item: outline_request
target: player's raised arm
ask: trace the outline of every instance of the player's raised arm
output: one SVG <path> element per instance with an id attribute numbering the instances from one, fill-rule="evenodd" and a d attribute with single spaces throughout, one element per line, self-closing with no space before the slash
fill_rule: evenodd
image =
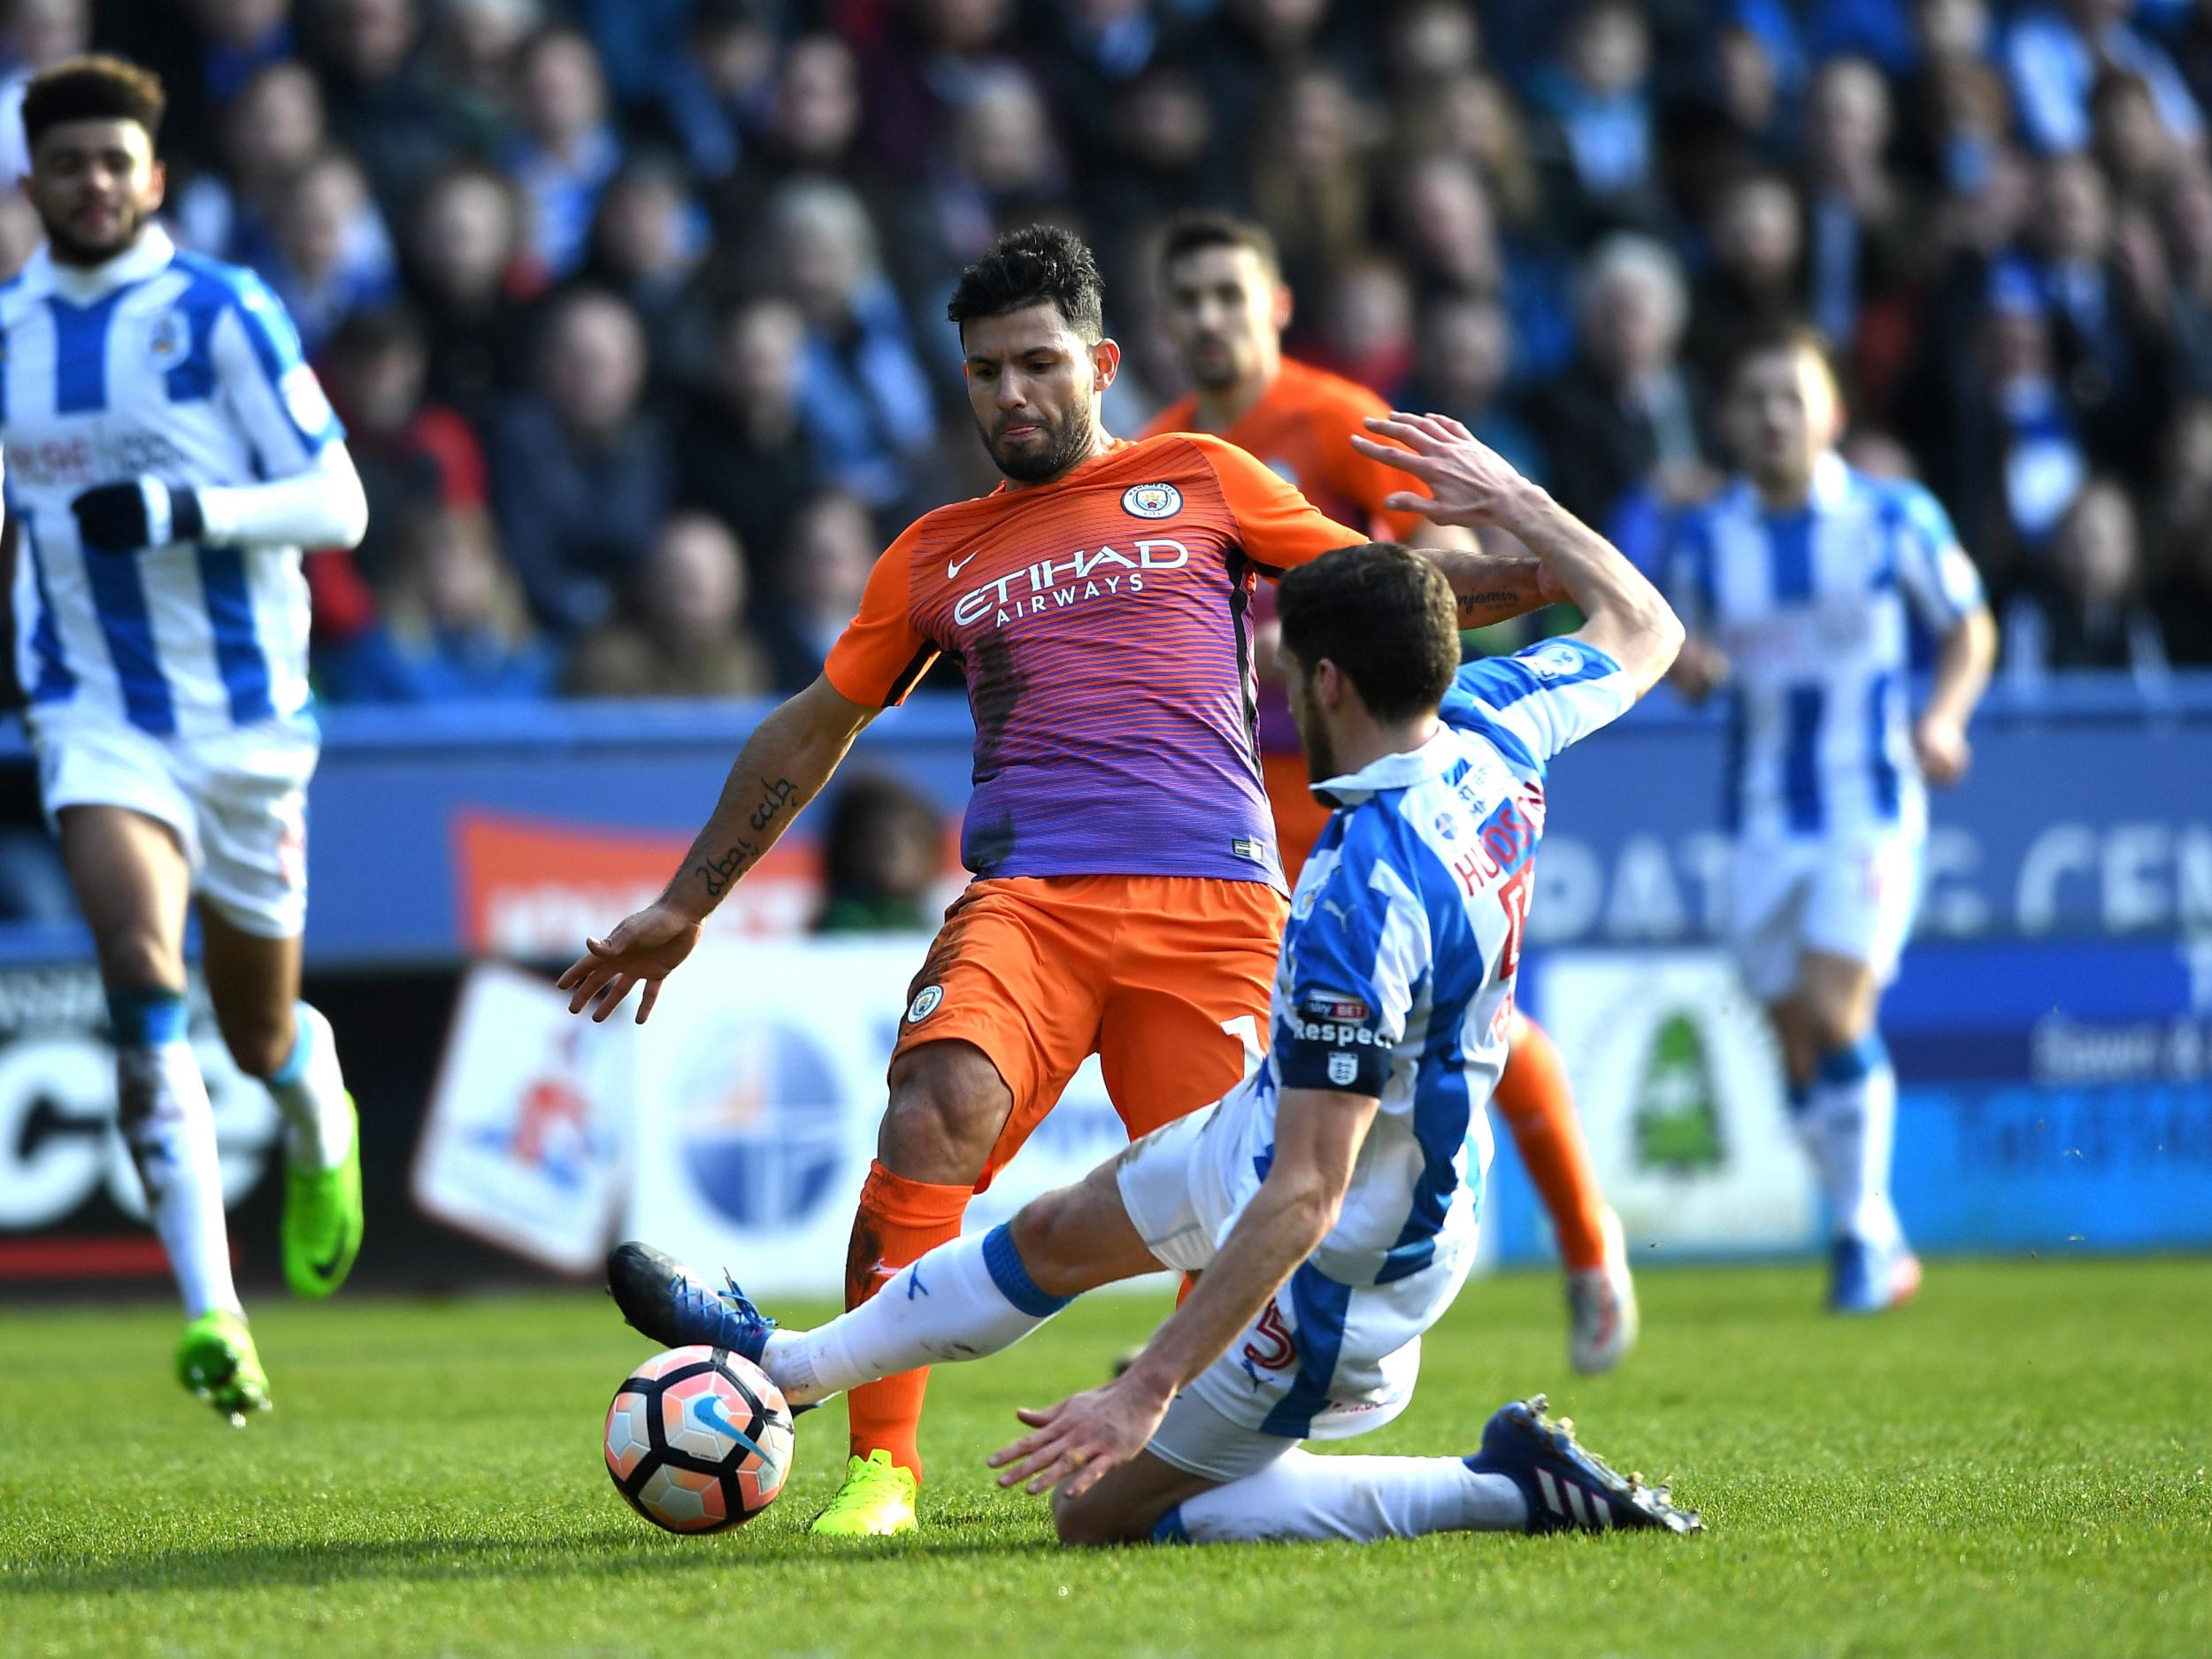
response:
<path id="1" fill-rule="evenodd" d="M 603 1022 L 637 985 L 644 987 L 636 1018 L 641 1025 L 657 1002 L 660 982 L 687 956 L 698 940 L 703 921 L 780 837 L 801 809 L 818 794 L 877 710 L 845 698 L 824 676 L 780 706 L 752 733 L 732 767 L 716 807 L 658 901 L 621 922 L 603 941 L 587 939 L 587 951 L 558 979 L 557 988 L 571 991 L 570 1012 L 580 1013 L 590 1005 L 595 1022 Z"/>
<path id="2" fill-rule="evenodd" d="M 1409 491 L 1390 497 L 1391 507 L 1474 527 L 1490 524 L 1512 534 L 1528 547 L 1586 618 L 1575 637 L 1610 657 L 1630 676 L 1640 695 L 1652 687 L 1673 662 L 1685 637 L 1682 624 L 1660 592 L 1615 548 L 1449 417 L 1401 413 L 1366 423 L 1374 436 L 1355 435 L 1352 442 L 1363 453 L 1397 467 L 1429 486 L 1432 498 Z M 1378 436 L 1395 440 L 1402 449 L 1377 441 Z"/>

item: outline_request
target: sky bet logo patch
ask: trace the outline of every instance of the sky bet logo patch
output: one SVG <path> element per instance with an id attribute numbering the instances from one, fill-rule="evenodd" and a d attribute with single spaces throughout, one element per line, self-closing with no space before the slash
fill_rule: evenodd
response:
<path id="1" fill-rule="evenodd" d="M 1371 1018 L 1371 1010 L 1365 1002 L 1355 999 L 1318 997 L 1308 999 L 1301 1011 L 1310 1021 L 1364 1023 Z"/>
<path id="2" fill-rule="evenodd" d="M 1169 483 L 1159 482 L 1136 485 L 1125 491 L 1122 500 L 1123 509 L 1133 516 L 1147 519 L 1164 519 L 1173 516 L 1181 511 L 1183 499 L 1178 488 Z"/>

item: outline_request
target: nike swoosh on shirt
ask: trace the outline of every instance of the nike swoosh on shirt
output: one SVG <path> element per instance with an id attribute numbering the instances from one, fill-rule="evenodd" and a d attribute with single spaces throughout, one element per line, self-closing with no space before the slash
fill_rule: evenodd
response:
<path id="1" fill-rule="evenodd" d="M 949 562 L 948 567 L 948 580 L 956 580 L 963 568 L 977 556 L 977 552 L 972 551 L 967 557 L 956 562 Z"/>

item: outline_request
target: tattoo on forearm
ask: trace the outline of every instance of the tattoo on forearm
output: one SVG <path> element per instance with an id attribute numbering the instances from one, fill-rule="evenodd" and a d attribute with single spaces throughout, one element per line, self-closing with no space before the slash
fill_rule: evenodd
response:
<path id="1" fill-rule="evenodd" d="M 739 835 L 719 856 L 703 856 L 695 868 L 710 896 L 719 897 L 756 863 L 764 848 L 749 836 Z M 799 794 L 798 786 L 788 779 L 770 780 L 761 777 L 762 793 L 748 816 L 748 826 L 756 835 L 766 831 Z"/>
<path id="2" fill-rule="evenodd" d="M 1477 616 L 1499 611 L 1518 609 L 1524 603 L 1523 595 L 1509 591 L 1495 590 L 1471 595 L 1456 595 L 1458 610 L 1463 618 Z"/>

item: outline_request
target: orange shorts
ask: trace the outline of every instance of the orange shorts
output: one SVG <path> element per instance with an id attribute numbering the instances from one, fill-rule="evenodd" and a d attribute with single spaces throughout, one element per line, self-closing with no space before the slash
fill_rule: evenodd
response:
<path id="1" fill-rule="evenodd" d="M 1263 754 L 1263 776 L 1270 803 L 1286 879 L 1294 887 L 1303 864 L 1332 816 L 1332 811 L 1313 795 L 1309 762 L 1302 750 Z"/>
<path id="2" fill-rule="evenodd" d="M 911 983 L 894 1057 L 932 1041 L 965 1040 L 991 1059 L 1013 1095 L 1013 1108 L 976 1186 L 979 1193 L 1022 1145 L 1089 1054 L 1098 1053 L 1110 1097 L 1133 1139 L 1217 1100 L 1234 1086 L 1267 1041 L 1269 1000 L 1287 904 L 1267 884 L 1180 877 L 1090 876 L 977 879 L 950 908 L 923 968 Z"/>

